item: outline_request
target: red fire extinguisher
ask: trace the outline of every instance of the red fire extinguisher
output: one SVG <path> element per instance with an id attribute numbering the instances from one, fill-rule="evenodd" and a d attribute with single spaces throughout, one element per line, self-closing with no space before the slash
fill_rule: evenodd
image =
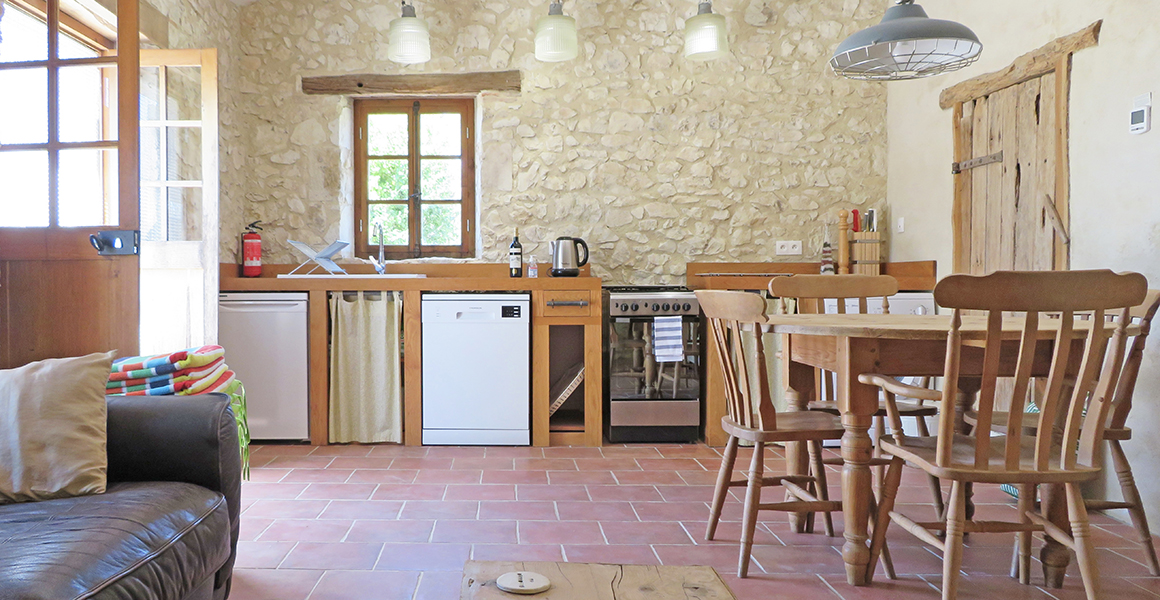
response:
<path id="1" fill-rule="evenodd" d="M 242 276 L 247 277 L 260 277 L 262 273 L 261 257 L 262 253 L 261 238 L 259 233 L 262 229 L 259 225 L 260 221 L 255 221 L 246 226 L 246 232 L 241 236 L 242 242 Z"/>

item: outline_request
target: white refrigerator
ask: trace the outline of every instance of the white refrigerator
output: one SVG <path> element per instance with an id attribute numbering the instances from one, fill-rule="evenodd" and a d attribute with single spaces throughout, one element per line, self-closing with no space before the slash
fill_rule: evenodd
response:
<path id="1" fill-rule="evenodd" d="M 304 440 L 309 438 L 307 332 L 307 295 L 303 293 L 220 293 L 219 298 L 219 344 L 226 350 L 225 361 L 246 389 L 247 419 L 251 438 L 258 440 Z"/>

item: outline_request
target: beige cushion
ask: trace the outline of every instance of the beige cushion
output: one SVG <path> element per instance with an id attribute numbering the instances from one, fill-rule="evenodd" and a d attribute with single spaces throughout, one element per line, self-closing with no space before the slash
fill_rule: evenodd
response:
<path id="1" fill-rule="evenodd" d="M 107 477 L 106 426 L 107 409 L 105 390 L 114 354 L 110 352 L 65 359 L 51 359 L 32 363 L 16 369 L 0 370 L 0 504 L 58 498 L 105 492 Z"/>

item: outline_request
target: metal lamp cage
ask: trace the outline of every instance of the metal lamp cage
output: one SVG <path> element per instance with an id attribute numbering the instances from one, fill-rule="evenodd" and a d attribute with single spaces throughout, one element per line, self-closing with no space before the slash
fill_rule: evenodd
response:
<path id="1" fill-rule="evenodd" d="M 866 80 L 895 80 L 914 79 L 937 75 L 961 69 L 975 62 L 981 54 L 982 44 L 970 28 L 955 22 L 929 18 L 921 6 L 914 4 L 912 0 L 899 0 L 898 4 L 888 9 L 880 23 L 851 35 L 838 46 L 830 62 L 835 73 L 848 78 Z"/>

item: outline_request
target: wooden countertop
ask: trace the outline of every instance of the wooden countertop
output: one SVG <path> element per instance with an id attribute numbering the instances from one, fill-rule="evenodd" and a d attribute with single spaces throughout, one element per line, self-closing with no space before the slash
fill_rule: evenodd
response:
<path id="1" fill-rule="evenodd" d="M 220 267 L 220 290 L 224 292 L 269 291 L 351 291 L 374 290 L 411 291 L 528 291 L 551 290 L 601 290 L 602 279 L 591 276 L 588 266 L 582 268 L 580 277 L 547 277 L 547 269 L 541 268 L 541 278 L 513 278 L 509 276 L 507 265 L 494 263 L 424 264 L 400 264 L 388 266 L 387 273 L 415 273 L 427 275 L 421 278 L 378 278 L 334 276 L 301 278 L 277 278 L 278 274 L 290 272 L 296 265 L 265 265 L 261 278 L 239 277 L 237 265 L 222 263 Z M 373 269 L 368 265 L 343 265 L 351 274 L 374 274 Z"/>

